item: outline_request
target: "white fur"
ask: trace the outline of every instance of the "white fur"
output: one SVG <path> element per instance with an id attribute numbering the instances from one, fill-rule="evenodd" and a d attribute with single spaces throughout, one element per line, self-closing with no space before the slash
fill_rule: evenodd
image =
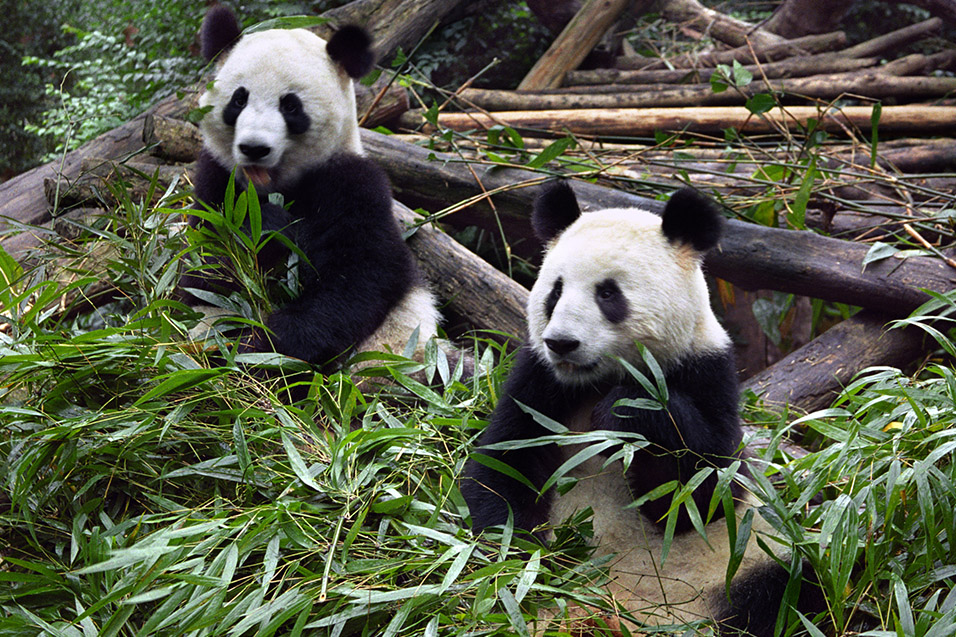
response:
<path id="1" fill-rule="evenodd" d="M 642 342 L 665 368 L 688 354 L 722 350 L 731 342 L 711 310 L 708 291 L 700 265 L 702 256 L 689 246 L 671 244 L 662 234 L 660 217 L 642 209 L 608 209 L 583 214 L 550 246 L 529 297 L 527 308 L 530 344 L 541 356 L 552 363 L 559 378 L 568 383 L 587 383 L 617 375 L 623 371 L 613 358 L 619 357 L 633 363 L 640 360 L 634 341 Z M 614 278 L 627 300 L 630 314 L 622 323 L 614 324 L 605 318 L 595 301 L 595 287 L 607 278 Z M 581 346 L 567 358 L 559 359 L 545 345 L 544 338 L 580 340 Z M 563 281 L 563 292 L 549 321 L 545 311 L 546 301 L 558 277 Z"/>
<path id="2" fill-rule="evenodd" d="M 552 523 L 560 523 L 577 511 L 590 507 L 593 511 L 594 560 L 610 555 L 608 592 L 640 621 L 649 625 L 678 624 L 712 618 L 716 609 L 715 604 L 725 592 L 725 577 L 730 555 L 730 544 L 726 520 L 718 519 L 706 527 L 706 539 L 694 530 L 678 535 L 672 540 L 666 560 L 661 562 L 664 533 L 635 508 L 626 508 L 633 500 L 625 480 L 621 463 L 617 461 L 604 469 L 602 458 L 596 457 L 580 465 L 571 475 L 579 480 L 569 492 L 555 498 L 550 517 Z M 754 519 L 753 530 L 739 572 L 743 573 L 769 559 L 756 541 L 757 534 L 769 532 L 771 528 L 759 515 Z M 747 506 L 737 506 L 738 524 Z"/>
<path id="3" fill-rule="evenodd" d="M 326 161 L 333 152 L 344 151 L 362 154 L 352 81 L 345 71 L 328 57 L 325 40 L 304 29 L 263 31 L 243 36 L 226 58 L 211 85 L 200 99 L 200 106 L 213 106 L 203 118 L 201 126 L 206 146 L 225 167 L 249 165 L 239 150 L 239 144 L 269 145 L 274 151 L 255 165 L 270 169 L 274 174 L 276 190 L 284 188 L 305 170 Z M 301 135 L 289 136 L 279 108 L 280 97 L 293 92 L 300 98 L 311 121 L 309 129 Z M 249 90 L 248 104 L 239 115 L 234 128 L 223 123 L 222 112 L 239 86 Z"/>
<path id="4" fill-rule="evenodd" d="M 414 358 L 421 358 L 427 341 L 437 336 L 437 326 L 441 319 L 432 293 L 424 287 L 420 286 L 411 289 L 390 313 L 376 331 L 358 346 L 357 351 L 390 352 L 401 354 L 414 331 L 418 329 L 418 336 Z"/>

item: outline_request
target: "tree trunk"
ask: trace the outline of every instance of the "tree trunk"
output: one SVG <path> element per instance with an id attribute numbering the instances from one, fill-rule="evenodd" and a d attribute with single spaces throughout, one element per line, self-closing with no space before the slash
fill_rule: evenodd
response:
<path id="1" fill-rule="evenodd" d="M 807 35 L 824 33 L 831 30 L 840 23 L 853 4 L 855 0 L 845 0 L 841 2 L 820 2 L 820 0 L 785 0 L 761 26 L 766 30 L 789 39 Z"/>

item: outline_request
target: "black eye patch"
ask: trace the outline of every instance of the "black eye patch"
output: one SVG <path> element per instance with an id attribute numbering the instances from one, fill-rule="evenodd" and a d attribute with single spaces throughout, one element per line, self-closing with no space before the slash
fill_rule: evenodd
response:
<path id="1" fill-rule="evenodd" d="M 222 115 L 223 122 L 229 126 L 235 126 L 237 120 L 240 113 L 247 105 L 249 93 L 245 87 L 239 87 L 233 93 L 229 102 L 223 110 Z"/>
<path id="2" fill-rule="evenodd" d="M 279 108 L 281 113 L 287 126 L 288 132 L 293 135 L 302 134 L 308 130 L 311 122 L 309 117 L 306 113 L 301 99 L 295 93 L 289 93 L 280 97 Z"/>
<path id="3" fill-rule="evenodd" d="M 598 284 L 595 289 L 595 297 L 597 305 L 606 319 L 610 322 L 616 324 L 622 322 L 627 318 L 629 311 L 627 301 L 618 285 L 614 279 L 608 278 Z"/>
<path id="4" fill-rule="evenodd" d="M 545 309 L 546 317 L 550 320 L 557 303 L 562 294 L 563 288 L 563 282 L 561 278 L 558 278 L 555 282 L 545 302 Z"/>

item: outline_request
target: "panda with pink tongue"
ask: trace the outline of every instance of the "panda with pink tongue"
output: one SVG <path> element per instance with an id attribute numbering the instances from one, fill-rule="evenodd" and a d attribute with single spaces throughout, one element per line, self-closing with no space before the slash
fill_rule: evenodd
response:
<path id="1" fill-rule="evenodd" d="M 371 71 L 374 60 L 370 37 L 356 26 L 341 27 L 327 42 L 305 29 L 276 29 L 244 34 L 232 9 L 217 4 L 207 12 L 200 35 L 203 57 L 218 61 L 218 70 L 199 103 L 208 109 L 200 125 L 204 143 L 194 176 L 195 198 L 214 209 L 222 206 L 230 176 L 235 171 L 237 191 L 253 183 L 261 205 L 263 232 L 280 231 L 296 243 L 308 260 L 299 264 L 300 295 L 268 316 L 266 327 L 245 341 L 255 350 L 273 350 L 319 365 L 342 362 L 343 356 L 366 350 L 402 352 L 413 334 L 421 345 L 437 333 L 437 308 L 393 215 L 390 186 L 382 169 L 362 155 L 352 81 Z M 183 275 L 179 286 L 192 302 L 205 290 L 224 294 L 237 289 L 220 268 L 211 270 L 208 263 Z M 286 260 L 289 251 L 277 241 L 271 241 L 256 258 L 266 270 Z M 269 200 L 270 193 L 279 193 L 284 206 Z"/>

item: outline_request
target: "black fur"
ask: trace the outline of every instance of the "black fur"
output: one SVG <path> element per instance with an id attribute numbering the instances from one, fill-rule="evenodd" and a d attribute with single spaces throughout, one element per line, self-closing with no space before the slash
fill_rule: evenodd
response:
<path id="1" fill-rule="evenodd" d="M 629 308 L 627 300 L 616 281 L 612 278 L 608 278 L 603 281 L 596 287 L 595 294 L 595 301 L 604 316 L 610 323 L 615 324 L 623 322 L 629 316 Z"/>
<path id="2" fill-rule="evenodd" d="M 212 61 L 216 56 L 224 52 L 228 52 L 238 39 L 241 33 L 241 26 L 233 10 L 224 5 L 217 4 L 211 7 L 205 15 L 201 29 L 200 40 L 202 57 L 208 62 Z"/>
<path id="3" fill-rule="evenodd" d="M 329 363 L 372 334 L 402 297 L 414 286 L 421 283 L 420 274 L 392 213 L 391 194 L 386 175 L 374 162 L 359 156 L 343 153 L 306 172 L 295 185 L 283 192 L 286 201 L 293 203 L 288 211 L 261 198 L 263 230 L 283 230 L 307 256 L 309 264 L 299 263 L 301 296 L 270 315 L 266 324 L 272 334 L 257 333 L 251 342 L 257 350 L 273 350 L 317 364 Z M 219 206 L 223 200 L 229 172 L 204 150 L 200 157 L 195 182 L 195 197 L 213 206 Z M 184 277 L 180 286 L 228 291 L 230 283 L 219 278 L 192 274 Z M 285 251 L 274 241 L 267 245 L 268 253 L 260 256 L 260 266 L 269 267 L 285 256 Z"/>
<path id="4" fill-rule="evenodd" d="M 332 60 L 341 65 L 352 79 L 359 79 L 370 72 L 375 62 L 375 54 L 371 47 L 372 39 L 363 28 L 353 25 L 346 25 L 341 28 L 329 39 L 326 50 Z"/>
<path id="5" fill-rule="evenodd" d="M 534 233 L 544 245 L 553 239 L 580 217 L 581 212 L 577 199 L 569 183 L 563 179 L 546 185 L 537 197 L 534 203 L 531 220 Z"/>
<path id="6" fill-rule="evenodd" d="M 518 401 L 562 423 L 588 396 L 601 397 L 592 414 L 593 428 L 642 434 L 651 444 L 634 457 L 627 478 L 636 497 L 672 480 L 687 481 L 703 466 L 727 467 L 733 460 L 742 435 L 737 414 L 738 391 L 732 352 L 695 357 L 682 362 L 666 378 L 670 398 L 667 411 L 627 409 L 612 410 L 614 403 L 623 398 L 647 398 L 647 394 L 636 383 L 603 388 L 581 388 L 563 385 L 527 345 L 520 352 L 489 425 L 480 440 L 480 446 L 511 440 L 533 439 L 549 433 L 516 405 Z M 552 497 L 550 492 L 537 499 L 536 493 L 505 475 L 470 459 L 461 490 L 469 506 L 475 531 L 506 522 L 509 509 L 513 512 L 515 528 L 528 531 L 548 520 Z M 478 448 L 478 452 L 501 460 L 523 474 L 539 489 L 564 460 L 556 445 L 503 452 Z M 670 505 L 670 496 L 646 503 L 641 509 L 654 523 L 665 525 L 663 517 Z M 717 482 L 714 475 L 696 489 L 693 496 L 699 510 L 706 511 Z M 680 533 L 692 529 L 689 516 L 682 510 L 676 527 Z"/>
<path id="7" fill-rule="evenodd" d="M 710 199 L 691 188 L 683 188 L 672 195 L 665 208 L 662 217 L 662 231 L 670 242 L 688 243 L 699 252 L 704 252 L 716 246 L 720 236 L 723 224 L 723 218 L 716 206 Z"/>
<path id="8" fill-rule="evenodd" d="M 550 433 L 519 407 L 521 403 L 561 423 L 593 390 L 567 387 L 558 382 L 546 364 L 526 345 L 517 352 L 516 359 L 490 423 L 480 438 L 480 446 L 513 440 L 530 440 Z M 471 459 L 467 464 L 461 490 L 470 510 L 473 529 L 478 532 L 490 526 L 501 525 L 507 521 L 509 509 L 513 512 L 515 529 L 530 531 L 547 521 L 552 499 L 551 490 L 538 498 L 537 493 L 506 475 Z M 556 445 L 506 451 L 480 449 L 476 452 L 504 462 L 519 471 L 539 490 L 562 462 L 562 454 Z"/>

